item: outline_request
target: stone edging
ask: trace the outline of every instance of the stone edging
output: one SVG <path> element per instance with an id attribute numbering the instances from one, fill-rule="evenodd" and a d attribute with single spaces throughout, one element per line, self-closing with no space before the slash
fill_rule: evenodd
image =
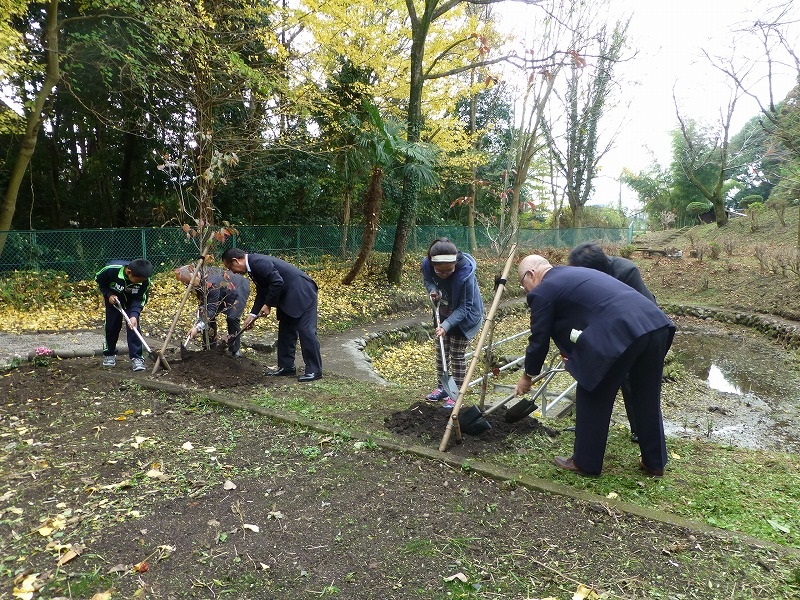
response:
<path id="1" fill-rule="evenodd" d="M 775 340 L 787 348 L 800 349 L 800 323 L 784 320 L 771 315 L 746 312 L 714 307 L 665 303 L 660 303 L 661 308 L 670 315 L 687 316 L 703 319 L 711 319 L 723 323 L 733 324 L 751 328 Z"/>

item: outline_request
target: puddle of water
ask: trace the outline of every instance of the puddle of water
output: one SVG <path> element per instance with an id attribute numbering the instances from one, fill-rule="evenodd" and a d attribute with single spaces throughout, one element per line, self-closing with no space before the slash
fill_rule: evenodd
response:
<path id="1" fill-rule="evenodd" d="M 712 389 L 726 393 L 732 393 L 740 396 L 742 392 L 738 386 L 729 382 L 722 371 L 717 365 L 712 363 L 709 369 L 708 376 L 705 383 Z"/>
<path id="2" fill-rule="evenodd" d="M 665 428 L 669 435 L 704 438 L 715 442 L 750 448 L 759 448 L 800 453 L 800 447 L 793 425 L 800 416 L 800 376 L 790 354 L 775 345 L 770 339 L 740 327 L 705 322 L 699 325 L 692 324 L 680 326 L 672 348 L 680 363 L 707 384 L 708 392 L 694 401 L 695 406 L 681 398 L 674 401 L 676 414 L 665 414 Z"/>

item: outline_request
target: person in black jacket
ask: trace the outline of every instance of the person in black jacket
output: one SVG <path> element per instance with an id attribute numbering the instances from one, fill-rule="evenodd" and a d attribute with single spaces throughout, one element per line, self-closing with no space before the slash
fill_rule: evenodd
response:
<path id="1" fill-rule="evenodd" d="M 241 317 L 246 307 L 250 292 L 250 281 L 241 275 L 227 271 L 217 267 L 211 267 L 196 271 L 192 265 L 186 265 L 175 269 L 176 278 L 186 285 L 194 285 L 199 306 L 196 322 L 189 333 L 189 340 L 209 326 L 209 343 L 214 344 L 217 338 L 217 315 L 225 315 L 228 335 L 232 337 L 237 335 L 241 329 Z M 234 337 L 228 347 L 232 356 L 240 356 L 240 338 Z"/>
<path id="2" fill-rule="evenodd" d="M 278 323 L 277 358 L 279 368 L 266 374 L 273 376 L 292 376 L 296 374 L 295 356 L 298 337 L 305 366 L 305 373 L 297 379 L 301 382 L 313 381 L 322 378 L 322 363 L 320 346 L 317 333 L 318 286 L 305 272 L 280 259 L 262 254 L 246 253 L 237 247 L 224 250 L 222 257 L 223 265 L 235 273 L 248 274 L 256 286 L 256 295 L 251 311 L 241 326 L 248 330 L 257 316 L 266 316 L 274 306 Z"/>
<path id="3" fill-rule="evenodd" d="M 601 471 L 614 401 L 622 381 L 630 374 L 631 384 L 636 390 L 636 420 L 641 456 L 638 466 L 650 476 L 661 477 L 668 459 L 660 401 L 664 359 L 674 337 L 675 326 L 655 304 L 622 282 L 596 270 L 573 266 L 554 267 L 541 255 L 530 255 L 519 261 L 518 272 L 521 286 L 525 289 L 531 313 L 531 331 L 525 356 L 525 370 L 515 388 L 516 395 L 524 395 L 531 389 L 533 376 L 539 373 L 549 353 L 551 339 L 561 353 L 565 368 L 576 380 L 576 425 L 573 455 L 569 457 L 555 457 L 555 464 L 560 468 L 587 475 L 599 475 Z"/>
<path id="4" fill-rule="evenodd" d="M 569 254 L 568 265 L 595 269 L 611 276 L 623 282 L 656 304 L 655 297 L 646 286 L 635 263 L 622 257 L 613 256 L 609 257 L 598 244 L 591 242 L 585 242 L 574 247 Z M 634 396 L 637 391 L 631 388 L 630 377 L 626 377 L 621 386 L 624 403 L 631 430 L 631 441 L 638 442 L 635 413 L 635 403 Z"/>
<path id="5" fill-rule="evenodd" d="M 141 258 L 131 261 L 116 261 L 107 265 L 97 273 L 95 279 L 104 298 L 105 314 L 105 337 L 102 366 L 113 368 L 116 364 L 116 346 L 124 320 L 121 314 L 114 305 L 118 302 L 123 310 L 127 313 L 134 328 L 139 326 L 140 315 L 147 300 L 153 267 L 149 260 Z M 127 333 L 128 351 L 133 371 L 143 371 L 145 366 L 142 354 L 142 342 L 133 330 L 129 329 Z"/>

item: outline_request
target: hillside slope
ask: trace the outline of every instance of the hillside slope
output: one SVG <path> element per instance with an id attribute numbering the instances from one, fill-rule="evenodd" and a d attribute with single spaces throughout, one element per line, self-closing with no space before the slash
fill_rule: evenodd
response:
<path id="1" fill-rule="evenodd" d="M 800 322 L 800 259 L 798 255 L 798 207 L 790 207 L 784 216 L 786 225 L 782 225 L 774 211 L 761 215 L 756 229 L 752 232 L 750 219 L 743 217 L 732 219 L 725 227 L 719 228 L 714 224 L 700 225 L 678 232 L 671 230 L 648 233 L 635 238 L 634 245 L 658 249 L 676 249 L 682 252 L 682 258 L 669 258 L 661 256 L 646 257 L 637 251 L 632 258 L 637 263 L 648 286 L 661 302 L 691 304 L 770 314 Z"/>

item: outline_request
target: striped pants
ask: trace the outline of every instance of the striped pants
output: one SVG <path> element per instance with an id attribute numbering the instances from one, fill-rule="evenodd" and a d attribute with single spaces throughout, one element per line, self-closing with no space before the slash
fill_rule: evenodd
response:
<path id="1" fill-rule="evenodd" d="M 465 352 L 469 342 L 467 339 L 458 333 L 447 333 L 443 338 L 445 354 L 449 368 L 449 372 L 458 386 L 461 387 L 466 376 L 466 365 Z M 442 353 L 440 348 L 438 339 L 434 339 L 436 346 L 437 374 L 439 380 L 441 380 L 443 371 L 442 358 Z"/>

